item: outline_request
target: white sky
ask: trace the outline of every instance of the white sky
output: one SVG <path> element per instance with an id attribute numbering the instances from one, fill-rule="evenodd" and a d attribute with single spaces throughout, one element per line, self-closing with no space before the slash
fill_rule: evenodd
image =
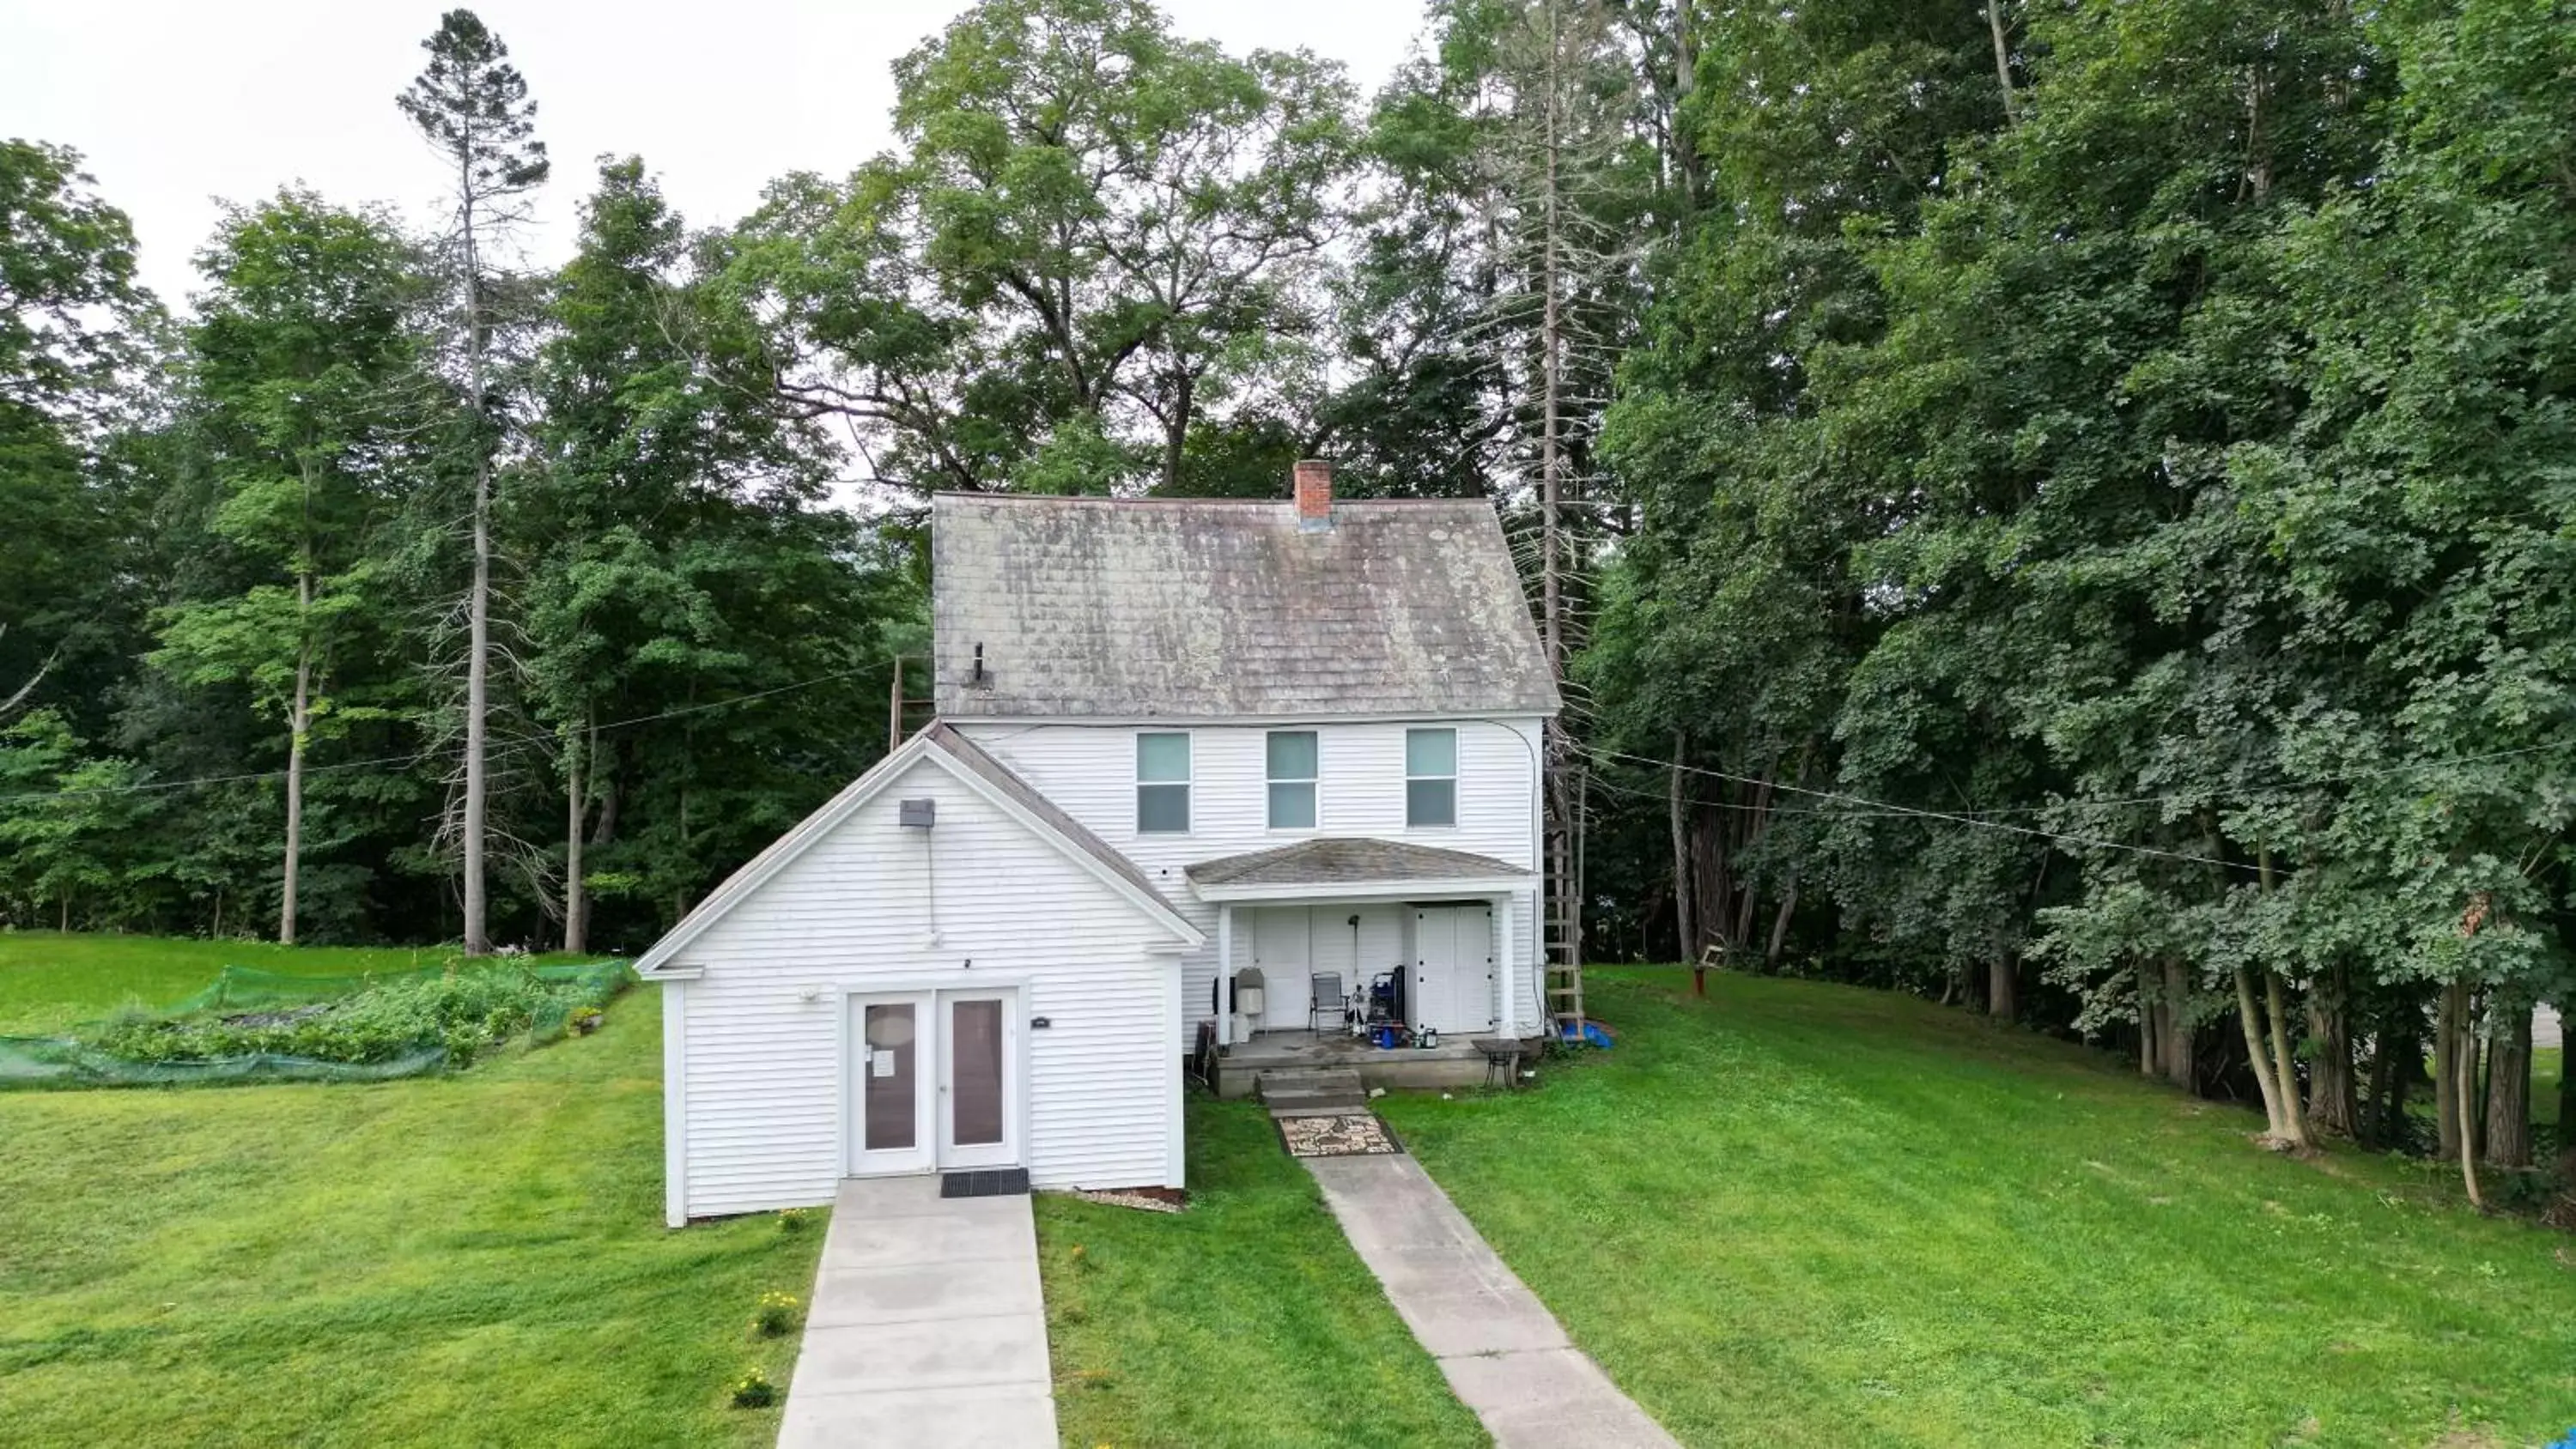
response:
<path id="1" fill-rule="evenodd" d="M 0 0 L 0 135 L 67 144 L 81 152 L 102 196 L 134 218 L 143 280 L 175 308 L 197 282 L 190 258 L 211 232 L 219 200 L 250 201 L 299 180 L 339 203 L 389 202 L 420 221 L 435 215 L 442 174 L 392 100 L 424 61 L 418 46 L 447 6 L 430 0 L 246 0 L 228 5 L 151 0 Z M 571 249 L 576 203 L 591 190 L 599 153 L 639 153 L 693 227 L 729 223 L 752 208 L 769 178 L 801 169 L 837 176 L 890 143 L 891 63 L 966 8 L 964 0 L 728 0 L 714 7 L 661 0 L 486 0 L 471 7 L 503 37 L 539 105 L 538 128 L 556 164 L 526 244 L 534 261 L 557 261 Z M 1179 35 L 1217 39 L 1230 50 L 1304 47 L 1345 64 L 1365 95 L 1384 82 L 1423 28 L 1420 0 L 1161 0 Z"/>

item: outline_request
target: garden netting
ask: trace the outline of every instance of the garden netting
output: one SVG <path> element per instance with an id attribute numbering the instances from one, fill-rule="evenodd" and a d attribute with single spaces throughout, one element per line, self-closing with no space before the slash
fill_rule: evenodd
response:
<path id="1" fill-rule="evenodd" d="M 478 1048 L 519 1036 L 542 1041 L 563 1033 L 577 1015 L 594 1011 L 635 978 L 623 961 L 534 965 L 505 962 L 335 977 L 304 976 L 227 965 L 208 988 L 152 1012 L 130 1008 L 115 1021 L 74 1036 L 0 1037 L 0 1090 L 273 1082 L 369 1082 L 425 1075 L 468 1063 Z M 230 1041 L 293 1035 L 293 1026 L 408 990 L 417 993 L 465 973 L 504 973 L 545 988 L 505 1023 L 471 1021 L 444 1040 L 370 1041 L 355 1060 L 261 1049 L 185 1054 L 109 1050 L 114 1043 L 150 1040 L 153 1032 L 197 1032 Z"/>

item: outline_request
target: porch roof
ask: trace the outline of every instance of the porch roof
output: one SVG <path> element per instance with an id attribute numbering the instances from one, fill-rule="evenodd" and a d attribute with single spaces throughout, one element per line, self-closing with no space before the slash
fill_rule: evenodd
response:
<path id="1" fill-rule="evenodd" d="M 1413 895 L 1428 892 L 1455 894 L 1505 893 L 1526 887 L 1534 873 L 1496 858 L 1461 851 L 1367 838 L 1325 837 L 1260 851 L 1206 860 L 1184 867 L 1193 892 L 1203 900 L 1315 899 Z"/>

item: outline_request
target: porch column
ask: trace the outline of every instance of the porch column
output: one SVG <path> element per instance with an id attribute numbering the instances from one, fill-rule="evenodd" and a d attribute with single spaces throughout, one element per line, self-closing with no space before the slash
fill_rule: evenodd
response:
<path id="1" fill-rule="evenodd" d="M 1231 996 L 1233 916 L 1231 903 L 1220 903 L 1217 926 L 1217 947 L 1215 1001 L 1217 1008 L 1217 1042 L 1221 1047 L 1230 1044 L 1232 1005 Z"/>

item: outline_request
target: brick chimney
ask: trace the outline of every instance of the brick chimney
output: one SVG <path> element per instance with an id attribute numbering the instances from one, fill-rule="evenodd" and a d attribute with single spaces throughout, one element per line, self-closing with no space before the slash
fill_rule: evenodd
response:
<path id="1" fill-rule="evenodd" d="M 1333 464 L 1327 459 L 1306 459 L 1295 462 L 1293 469 L 1294 494 L 1300 531 L 1321 531 L 1332 527 L 1333 492 L 1332 487 Z"/>

